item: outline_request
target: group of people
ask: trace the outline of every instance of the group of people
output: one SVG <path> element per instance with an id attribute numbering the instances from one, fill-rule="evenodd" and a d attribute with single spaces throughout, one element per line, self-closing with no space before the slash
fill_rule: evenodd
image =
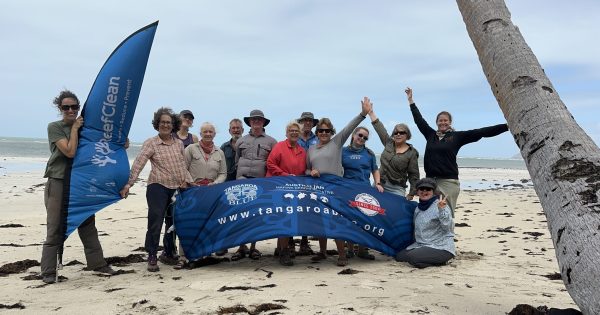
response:
<path id="1" fill-rule="evenodd" d="M 452 116 L 444 110 L 436 116 L 436 129 L 430 127 L 421 115 L 413 99 L 413 91 L 408 87 L 405 91 L 415 124 L 426 140 L 424 163 L 426 178 L 420 179 L 418 160 L 419 152 L 408 142 L 413 134 L 405 123 L 395 125 L 390 134 L 376 115 L 370 99 L 365 96 L 361 102 L 360 112 L 338 132 L 329 118 L 316 119 L 312 112 L 304 112 L 285 126 L 286 139 L 279 142 L 265 132 L 270 121 L 261 110 L 253 110 L 242 120 L 251 129 L 245 136 L 241 119 L 232 119 L 229 124 L 230 139 L 219 147 L 213 143 L 216 133 L 215 125 L 207 122 L 200 126 L 200 138 L 191 132 L 195 115 L 187 109 L 178 114 L 166 107 L 159 108 L 154 114 L 152 125 L 159 134 L 146 140 L 132 166 L 128 182 L 119 192 L 125 199 L 146 164 L 150 160 L 151 168 L 147 183 L 148 222 L 145 243 L 148 259 L 147 270 L 159 271 L 158 261 L 182 268 L 186 263 L 185 253 L 177 249 L 172 223 L 171 198 L 177 189 L 191 186 L 219 184 L 225 181 L 274 176 L 307 176 L 318 177 L 323 174 L 332 174 L 374 186 L 381 193 L 392 193 L 411 200 L 417 195 L 418 201 L 414 214 L 414 229 L 415 243 L 398 253 L 395 258 L 420 268 L 444 264 L 455 256 L 453 219 L 460 188 L 458 176 L 457 153 L 463 145 L 497 135 L 508 130 L 506 124 L 465 131 L 455 131 L 452 127 Z M 71 91 L 63 91 L 54 101 L 63 118 L 48 125 L 48 137 L 52 155 L 47 165 L 46 205 L 48 216 L 48 232 L 42 256 L 42 273 L 44 282 L 52 283 L 60 224 L 56 218 L 62 199 L 61 185 L 67 160 L 75 156 L 78 140 L 77 133 L 84 121 L 78 116 L 79 101 Z M 88 268 L 107 273 L 113 272 L 104 260 L 92 216 L 78 228 L 85 249 Z M 346 266 L 350 257 L 374 259 L 368 248 L 341 240 L 335 240 L 338 252 L 337 265 Z M 277 242 L 276 252 L 282 265 L 293 265 L 295 243 L 292 237 L 280 237 Z M 365 145 L 370 137 L 368 128 L 358 125 L 368 116 L 384 148 L 378 165 L 375 153 Z M 254 244 L 240 246 L 231 256 L 232 261 L 244 258 L 260 259 L 261 253 Z M 319 250 L 311 259 L 316 262 L 327 258 L 327 239 L 319 238 Z M 312 254 L 307 236 L 302 236 L 299 253 Z M 164 251 L 158 257 L 158 251 L 163 222 L 165 222 Z M 221 250 L 216 255 L 224 255 L 228 250 Z M 344 146 L 349 137 L 350 145 Z"/>

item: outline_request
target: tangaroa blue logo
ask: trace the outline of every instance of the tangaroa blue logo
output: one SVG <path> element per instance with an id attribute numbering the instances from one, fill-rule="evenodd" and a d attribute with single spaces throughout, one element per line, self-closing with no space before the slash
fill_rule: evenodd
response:
<path id="1" fill-rule="evenodd" d="M 239 185 L 230 186 L 224 190 L 225 197 L 227 201 L 227 204 L 232 205 L 238 205 L 247 203 L 255 200 L 260 192 L 260 190 L 258 186 L 254 184 L 237 184 Z"/>
<path id="2" fill-rule="evenodd" d="M 350 202 L 350 206 L 358 208 L 362 213 L 368 216 L 374 216 L 378 214 L 385 215 L 385 209 L 381 207 L 379 202 L 376 198 L 369 194 L 365 193 L 360 194 L 356 195 L 355 200 Z"/>

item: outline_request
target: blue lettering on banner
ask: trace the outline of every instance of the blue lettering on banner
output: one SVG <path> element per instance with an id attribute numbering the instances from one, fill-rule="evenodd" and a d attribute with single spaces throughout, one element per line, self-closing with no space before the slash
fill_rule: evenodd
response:
<path id="1" fill-rule="evenodd" d="M 177 197 L 174 210 L 176 232 L 180 238 L 183 250 L 188 258 L 196 259 L 221 249 L 233 247 L 245 243 L 285 236 L 307 235 L 349 240 L 392 256 L 413 242 L 413 215 L 416 203 L 390 193 L 380 193 L 373 187 L 332 175 L 324 175 L 319 178 L 296 176 L 261 178 L 233 181 L 215 185 L 190 188 L 180 193 Z"/>

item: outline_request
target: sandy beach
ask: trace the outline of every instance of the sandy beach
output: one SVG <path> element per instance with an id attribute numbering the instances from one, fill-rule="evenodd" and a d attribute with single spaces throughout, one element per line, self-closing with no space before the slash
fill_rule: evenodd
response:
<path id="1" fill-rule="evenodd" d="M 24 314 L 56 313 L 61 314 L 128 314 L 152 312 L 158 314 L 459 314 L 505 314 L 519 304 L 560 308 L 577 308 L 557 275 L 559 271 L 545 217 L 526 170 L 478 169 L 460 169 L 463 187 L 480 184 L 497 188 L 463 190 L 458 201 L 456 224 L 456 244 L 459 255 L 446 266 L 417 269 L 376 252 L 375 262 L 352 258 L 346 267 L 335 267 L 335 256 L 321 263 L 311 263 L 309 256 L 297 256 L 293 267 L 282 267 L 272 255 L 275 244 L 272 240 L 259 242 L 257 246 L 264 256 L 258 261 L 246 259 L 235 262 L 212 260 L 213 264 L 189 270 L 175 270 L 170 266 L 160 264 L 161 272 L 153 273 L 146 271 L 146 254 L 142 250 L 146 228 L 145 186 L 143 182 L 133 187 L 131 196 L 98 213 L 96 223 L 105 255 L 122 274 L 111 276 L 100 276 L 84 269 L 85 258 L 79 237 L 74 232 L 66 242 L 62 275 L 69 280 L 46 286 L 38 277 L 41 246 L 45 237 L 45 209 L 43 203 L 44 180 L 40 171 L 3 174 L 0 178 L 0 234 L 0 266 L 16 262 L 33 266 L 20 272 L 0 277 L 0 311 Z M 317 241 L 311 241 L 314 250 L 318 247 Z M 331 241 L 329 249 L 336 248 Z"/>

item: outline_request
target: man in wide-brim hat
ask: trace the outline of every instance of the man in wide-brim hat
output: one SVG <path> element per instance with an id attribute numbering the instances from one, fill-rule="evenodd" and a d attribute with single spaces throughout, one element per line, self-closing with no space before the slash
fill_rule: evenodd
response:
<path id="1" fill-rule="evenodd" d="M 266 118 L 265 119 L 264 113 L 260 110 L 256 109 L 251 111 L 249 116 L 243 118 L 245 123 L 250 127 L 252 127 L 250 122 L 253 118 L 257 119 L 261 119 L 265 121 L 264 122 L 263 127 L 265 127 L 269 124 L 270 120 Z"/>
<path id="2" fill-rule="evenodd" d="M 237 179 L 254 178 L 261 178 L 266 176 L 266 161 L 272 149 L 277 142 L 274 138 L 265 134 L 264 127 L 268 125 L 270 120 L 265 117 L 264 113 L 260 110 L 255 109 L 251 111 L 249 116 L 244 117 L 244 121 L 250 128 L 250 133 L 244 136 L 236 143 L 237 149 L 236 153 Z M 249 251 L 245 244 L 240 246 L 238 250 L 232 255 L 231 260 L 235 261 L 245 257 L 247 255 L 252 259 L 260 259 L 261 253 L 255 247 L 255 243 L 251 243 Z"/>

